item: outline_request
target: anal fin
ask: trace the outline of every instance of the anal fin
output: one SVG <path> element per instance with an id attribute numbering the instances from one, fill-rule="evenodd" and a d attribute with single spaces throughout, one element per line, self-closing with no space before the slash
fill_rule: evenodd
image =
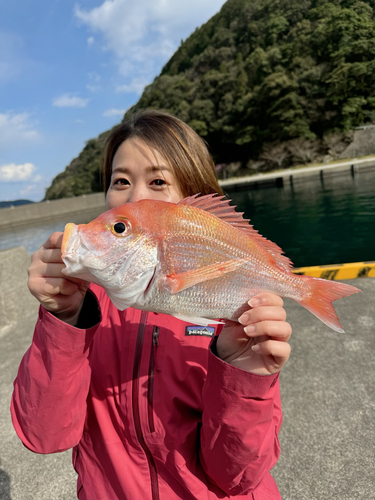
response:
<path id="1" fill-rule="evenodd" d="M 204 326 L 219 324 L 224 324 L 224 321 L 219 321 L 211 319 L 199 317 L 192 316 L 178 315 L 173 315 L 174 317 L 183 321 L 197 325 Z"/>

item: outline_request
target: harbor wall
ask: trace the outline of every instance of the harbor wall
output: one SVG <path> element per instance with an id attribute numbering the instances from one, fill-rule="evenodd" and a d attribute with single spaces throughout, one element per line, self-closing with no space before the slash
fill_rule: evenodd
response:
<path id="1" fill-rule="evenodd" d="M 360 159 L 354 159 L 332 164 L 314 165 L 299 167 L 293 167 L 286 169 L 241 177 L 234 177 L 219 182 L 224 191 L 229 193 L 235 191 L 251 189 L 256 189 L 264 187 L 282 187 L 287 184 L 293 185 L 296 182 L 304 182 L 307 177 L 317 177 L 322 181 L 330 176 L 347 175 L 355 176 L 363 172 L 375 169 L 375 157 L 371 157 Z"/>
<path id="2" fill-rule="evenodd" d="M 5 228 L 11 226 L 18 226 L 34 222 L 41 222 L 71 214 L 82 214 L 94 211 L 105 211 L 105 198 L 103 192 L 79 196 L 30 204 L 0 209 L 0 228 Z"/>
<path id="3" fill-rule="evenodd" d="M 105 210 L 105 200 L 103 192 L 79 196 L 0 209 L 0 229 L 10 227 L 20 226 L 34 222 L 42 222 L 72 214 L 83 214 L 96 211 L 100 213 Z M 375 168 L 375 156 L 370 158 L 354 159 L 327 165 L 314 165 L 306 167 L 288 169 L 244 177 L 233 178 L 219 182 L 222 188 L 229 193 L 237 190 L 267 187 L 273 185 L 281 187 L 286 182 L 291 183 L 303 179 L 307 176 L 318 176 L 322 179 L 328 175 L 342 175 L 349 172 L 354 175 L 366 170 Z"/>

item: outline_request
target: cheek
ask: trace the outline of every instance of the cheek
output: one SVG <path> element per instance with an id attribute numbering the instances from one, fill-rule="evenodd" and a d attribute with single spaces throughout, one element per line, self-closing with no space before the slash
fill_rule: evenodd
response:
<path id="1" fill-rule="evenodd" d="M 169 201 L 173 203 L 179 203 L 184 197 L 181 193 L 176 191 L 176 192 L 173 193 L 170 200 Z"/>
<path id="2" fill-rule="evenodd" d="M 169 201 L 173 203 L 177 203 L 186 197 L 182 194 L 182 190 L 175 180 L 171 185 L 171 186 L 168 191 L 169 193 Z"/>
<path id="3" fill-rule="evenodd" d="M 118 207 L 119 206 L 126 203 L 126 199 L 127 197 L 124 192 L 120 191 L 117 191 L 109 189 L 107 192 L 106 197 L 106 206 L 107 210 Z"/>
<path id="4" fill-rule="evenodd" d="M 109 210 L 112 208 L 113 208 L 112 205 L 111 201 L 112 199 L 111 190 L 109 189 L 106 194 L 105 202 L 106 204 L 106 209 Z"/>

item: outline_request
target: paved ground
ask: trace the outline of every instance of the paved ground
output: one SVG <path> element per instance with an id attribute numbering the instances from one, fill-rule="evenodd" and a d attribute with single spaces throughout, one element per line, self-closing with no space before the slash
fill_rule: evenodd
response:
<path id="1" fill-rule="evenodd" d="M 298 305 L 288 301 L 286 307 L 294 331 L 292 339 L 292 357 L 281 375 L 284 422 L 281 433 L 282 456 L 273 471 L 284 500 L 375 500 L 375 458 L 374 406 L 375 278 L 349 280 L 365 292 L 337 302 L 336 309 L 346 333 L 342 334 L 335 333 Z M 9 412 L 9 404 L 13 383 L 20 360 L 30 342 L 36 314 L 33 310 L 29 315 L 20 314 L 16 324 L 6 329 L 0 339 L 0 500 L 75 500 L 75 473 L 72 468 L 70 452 L 46 456 L 33 454 L 24 448 L 12 428 Z"/>
<path id="2" fill-rule="evenodd" d="M 297 304 L 286 302 L 286 308 L 294 331 L 291 340 L 292 357 L 280 374 L 284 420 L 280 438 L 282 452 L 278 463 L 273 471 L 284 500 L 375 500 L 375 386 L 375 278 L 365 278 L 345 281 L 359 288 L 364 292 L 335 302 L 335 308 L 346 333 L 338 334 L 325 326 Z"/>

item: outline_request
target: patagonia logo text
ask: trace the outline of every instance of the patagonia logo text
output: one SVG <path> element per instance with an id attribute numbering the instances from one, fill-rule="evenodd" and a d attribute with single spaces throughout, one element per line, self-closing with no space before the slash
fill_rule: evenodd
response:
<path id="1" fill-rule="evenodd" d="M 215 334 L 215 329 L 214 327 L 204 326 L 187 326 L 185 330 L 185 336 L 202 336 L 213 337 Z"/>

